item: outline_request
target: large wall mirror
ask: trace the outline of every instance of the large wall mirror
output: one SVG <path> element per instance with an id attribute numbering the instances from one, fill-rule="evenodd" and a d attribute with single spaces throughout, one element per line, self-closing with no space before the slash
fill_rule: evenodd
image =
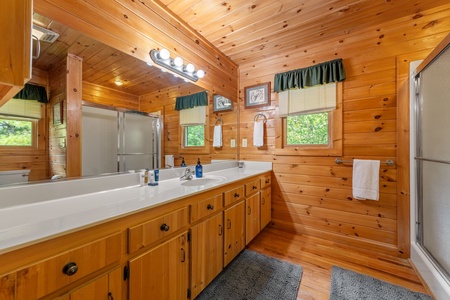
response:
<path id="1" fill-rule="evenodd" d="M 108 110 L 118 114 L 131 111 L 143 112 L 159 120 L 160 156 L 162 160 L 167 153 L 175 156 L 175 166 L 179 165 L 183 156 L 188 164 L 196 161 L 197 154 L 183 154 L 180 150 L 179 134 L 177 114 L 173 109 L 175 97 L 204 91 L 205 89 L 153 66 L 97 41 L 93 38 L 83 34 L 34 12 L 33 23 L 57 33 L 59 36 L 52 42 L 40 41 L 40 54 L 34 43 L 33 76 L 31 83 L 46 86 L 51 102 L 42 106 L 44 118 L 37 126 L 37 147 L 33 150 L 25 151 L 10 149 L 9 154 L 12 164 L 0 163 L 0 174 L 16 170 L 29 170 L 28 175 L 22 177 L 21 181 L 45 180 L 65 176 L 65 158 L 68 140 L 63 134 L 69 115 L 59 94 L 64 83 L 61 79 L 65 74 L 65 61 L 69 53 L 82 59 L 83 103 L 83 107 L 93 107 Z M 237 139 L 237 115 L 235 111 L 213 112 L 213 96 L 215 92 L 212 87 L 208 92 L 209 103 L 207 112 L 209 121 L 207 126 L 212 128 L 216 119 L 220 118 L 227 121 L 231 129 L 227 134 L 227 143 L 232 139 Z M 223 149 L 210 148 L 209 152 L 204 154 L 207 159 L 236 159 L 238 149 L 224 145 Z M 61 121 L 54 124 L 54 107 L 60 107 Z M 207 143 L 212 142 L 212 134 L 207 136 Z M 151 164 L 156 167 L 165 165 L 161 162 Z M 117 152 L 117 146 L 110 151 Z"/>

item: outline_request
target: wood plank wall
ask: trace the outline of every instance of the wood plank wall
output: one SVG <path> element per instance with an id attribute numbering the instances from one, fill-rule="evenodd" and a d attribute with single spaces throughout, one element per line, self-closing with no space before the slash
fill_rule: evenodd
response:
<path id="1" fill-rule="evenodd" d="M 240 160 L 273 161 L 272 214 L 273 218 L 272 226 L 293 232 L 326 238 L 362 249 L 372 250 L 402 257 L 409 257 L 409 161 L 404 157 L 408 155 L 409 145 L 398 145 L 397 137 L 408 131 L 404 126 L 408 121 L 407 111 L 408 103 L 397 103 L 399 98 L 408 101 L 408 96 L 397 94 L 397 90 L 401 90 L 397 81 L 397 66 L 399 57 L 403 60 L 401 64 L 407 63 L 409 58 L 415 59 L 424 58 L 450 31 L 450 4 L 368 28 L 354 31 L 350 30 L 340 36 L 308 45 L 292 45 L 286 50 L 280 49 L 278 54 L 253 63 L 240 65 L 240 137 L 248 140 L 249 147 L 240 149 Z M 343 159 L 357 158 L 386 160 L 391 159 L 398 161 L 395 167 L 382 165 L 380 175 L 380 201 L 358 201 L 352 198 L 352 164 L 336 165 L 333 157 L 280 156 L 274 154 L 275 144 L 275 131 L 274 126 L 278 110 L 275 92 L 271 94 L 271 105 L 260 109 L 245 109 L 243 103 L 244 87 L 269 81 L 273 82 L 274 74 L 342 57 L 347 74 L 343 94 Z M 253 117 L 259 110 L 268 117 L 265 140 L 267 145 L 259 149 L 252 146 L 252 135 Z M 399 126 L 397 114 L 401 114 L 403 126 Z M 406 143 L 405 138 L 401 138 L 401 143 Z"/>
<path id="2" fill-rule="evenodd" d="M 31 170 L 27 181 L 34 181 L 48 179 L 47 140 L 47 107 L 45 104 L 41 104 L 41 112 L 42 118 L 37 121 L 37 145 L 36 149 L 22 150 L 14 149 L 13 151 L 5 150 L 0 150 L 0 170 L 4 171 L 9 170 L 15 170 L 24 169 Z M 47 72 L 33 68 L 32 71 L 32 77 L 29 82 L 31 84 L 37 85 L 45 87 L 48 93 L 48 76 Z"/>
<path id="3" fill-rule="evenodd" d="M 49 76 L 49 94 L 50 92 L 49 102 L 47 106 L 49 142 L 49 176 L 59 175 L 66 178 L 67 131 L 67 116 L 66 112 L 67 104 L 67 79 L 66 75 L 67 59 L 58 64 L 48 72 Z M 53 125 L 53 106 L 57 103 L 61 103 L 63 110 L 62 118 L 63 122 L 57 125 Z"/>
<path id="4" fill-rule="evenodd" d="M 238 66 L 210 43 L 171 13 L 164 10 L 157 1 L 144 2 L 124 0 L 97 0 L 89 1 L 77 0 L 67 1 L 45 0 L 34 0 L 34 11 L 92 37 L 101 42 L 122 51 L 143 61 L 149 61 L 149 50 L 165 48 L 198 67 L 205 70 L 206 76 L 197 82 L 197 86 L 210 92 L 210 108 L 212 104 L 212 94 L 217 93 L 229 98 L 236 102 L 238 93 Z M 225 147 L 201 156 L 204 162 L 209 162 L 211 158 L 237 158 L 237 148 Z M 228 122 L 225 134 L 229 133 L 238 134 L 237 121 L 228 121 L 235 119 L 237 115 L 236 111 L 217 114 L 225 116 L 223 121 Z M 104 97 L 92 97 L 92 87 L 83 84 L 91 90 L 83 93 L 84 100 L 105 104 L 112 103 Z M 142 111 L 157 111 L 161 108 L 151 107 L 149 100 L 152 95 L 141 95 Z M 179 121 L 170 105 L 167 107 L 168 119 L 172 121 L 167 125 L 168 129 Z M 171 142 L 166 147 L 170 154 L 179 155 L 176 144 L 180 141 L 171 138 Z M 188 164 L 196 162 L 197 154 L 188 155 L 180 154 L 186 156 Z M 208 128 L 209 145 L 212 142 L 212 127 L 214 123 L 210 121 Z M 161 99 L 174 99 L 174 94 L 167 98 L 165 90 L 161 95 Z M 218 116 L 210 113 L 210 119 Z M 182 160 L 177 160 L 176 165 L 180 164 Z M 176 134 L 172 129 L 171 134 Z"/>
<path id="5" fill-rule="evenodd" d="M 213 93 L 208 91 L 208 110 L 207 127 L 205 131 L 207 134 L 207 154 L 200 151 L 186 151 L 181 148 L 181 141 L 179 121 L 179 112 L 175 110 L 175 102 L 177 97 L 193 94 L 203 91 L 204 89 L 198 86 L 191 84 L 184 84 L 147 94 L 140 97 L 141 111 L 157 113 L 162 116 L 163 124 L 162 150 L 164 154 L 173 154 L 175 159 L 175 166 L 180 166 L 183 156 L 187 165 L 195 165 L 199 157 L 203 163 L 208 163 L 213 159 L 237 159 L 237 148 L 230 145 L 230 140 L 234 138 L 237 142 L 237 111 L 227 111 L 216 113 L 213 112 Z M 223 145 L 220 149 L 212 147 L 214 126 L 218 118 L 222 118 L 222 125 Z"/>

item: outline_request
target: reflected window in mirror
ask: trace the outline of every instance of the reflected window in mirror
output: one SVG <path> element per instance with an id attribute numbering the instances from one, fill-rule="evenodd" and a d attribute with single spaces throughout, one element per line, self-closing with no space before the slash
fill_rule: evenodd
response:
<path id="1" fill-rule="evenodd" d="M 33 148 L 36 144 L 36 139 L 37 135 L 36 130 L 37 126 L 37 120 L 29 118 L 15 117 L 11 117 L 0 115 L 0 148 L 6 149 L 7 148 L 16 147 L 22 149 Z"/>
<path id="2" fill-rule="evenodd" d="M 183 147 L 187 148 L 190 147 L 196 147 L 196 148 L 205 146 L 205 126 L 203 125 L 195 125 L 193 126 L 185 126 L 184 129 Z"/>

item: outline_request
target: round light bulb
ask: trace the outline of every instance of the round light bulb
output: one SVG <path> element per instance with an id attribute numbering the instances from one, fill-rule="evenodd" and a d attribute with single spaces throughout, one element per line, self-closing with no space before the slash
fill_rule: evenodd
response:
<path id="1" fill-rule="evenodd" d="M 173 63 L 175 66 L 180 67 L 183 65 L 183 60 L 182 58 L 177 56 L 177 57 L 174 58 Z"/>
<path id="2" fill-rule="evenodd" d="M 189 63 L 188 65 L 187 63 L 186 70 L 187 72 L 192 73 L 193 73 L 195 69 L 194 65 Z"/>
<path id="3" fill-rule="evenodd" d="M 196 74 L 198 78 L 203 78 L 205 76 L 205 72 L 203 70 L 199 69 L 200 70 L 197 70 Z"/>
<path id="4" fill-rule="evenodd" d="M 170 57 L 170 52 L 166 49 L 162 48 L 164 49 L 161 49 L 159 53 L 159 57 L 164 60 L 169 59 Z"/>

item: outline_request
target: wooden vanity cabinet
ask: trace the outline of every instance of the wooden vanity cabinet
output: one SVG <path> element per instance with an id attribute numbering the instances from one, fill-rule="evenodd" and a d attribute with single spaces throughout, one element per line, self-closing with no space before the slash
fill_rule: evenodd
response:
<path id="1" fill-rule="evenodd" d="M 189 277 L 189 256 L 188 233 L 185 232 L 129 261 L 129 268 L 130 272 L 129 283 L 129 299 L 137 300 L 160 299 L 188 299 Z"/>
<path id="2" fill-rule="evenodd" d="M 120 260 L 121 256 L 121 232 L 96 240 L 92 242 L 37 263 L 16 272 L 17 282 L 16 299 L 21 300 L 38 299 L 52 293 L 89 275 Z"/>
<path id="3" fill-rule="evenodd" d="M 175 211 L 167 213 L 163 215 L 145 222 L 129 228 L 128 231 L 129 237 L 128 248 L 128 252 L 131 253 L 156 242 L 187 226 L 189 222 L 189 207 L 184 207 Z"/>
<path id="4" fill-rule="evenodd" d="M 5 300 L 14 300 L 15 298 L 15 274 L 9 274 L 7 275 L 2 276 L 4 277 L 0 277 L 0 299 Z"/>
<path id="5" fill-rule="evenodd" d="M 122 300 L 126 299 L 122 290 L 121 286 L 121 282 L 123 279 L 123 273 L 122 268 L 117 268 L 111 272 L 96 279 L 68 294 L 54 299 L 55 300 L 76 300 L 95 299 Z"/>
<path id="6" fill-rule="evenodd" d="M 245 201 L 243 200 L 229 208 L 224 211 L 224 263 L 224 267 L 233 260 L 233 258 L 243 250 L 245 246 Z"/>
<path id="7" fill-rule="evenodd" d="M 246 234 L 246 245 L 249 244 L 252 239 L 260 232 L 261 228 L 261 222 L 260 197 L 259 190 L 257 193 L 251 196 L 247 197 L 245 201 L 246 205 L 245 210 Z"/>
<path id="8" fill-rule="evenodd" d="M 271 190 L 270 186 L 260 191 L 260 199 L 261 203 L 260 207 L 261 213 L 260 226 L 261 230 L 270 223 L 271 219 Z"/>
<path id="9" fill-rule="evenodd" d="M 191 299 L 194 299 L 222 270 L 224 265 L 223 258 L 224 252 L 223 248 L 224 240 L 223 213 L 221 212 L 196 225 L 191 228 Z"/>
<path id="10" fill-rule="evenodd" d="M 25 83 L 31 78 L 31 44 L 32 0 L 15 0 L 13 1 L 1 1 L 0 8 L 0 32 L 3 40 L 0 49 L 0 107 L 19 92 L 23 88 Z"/>

